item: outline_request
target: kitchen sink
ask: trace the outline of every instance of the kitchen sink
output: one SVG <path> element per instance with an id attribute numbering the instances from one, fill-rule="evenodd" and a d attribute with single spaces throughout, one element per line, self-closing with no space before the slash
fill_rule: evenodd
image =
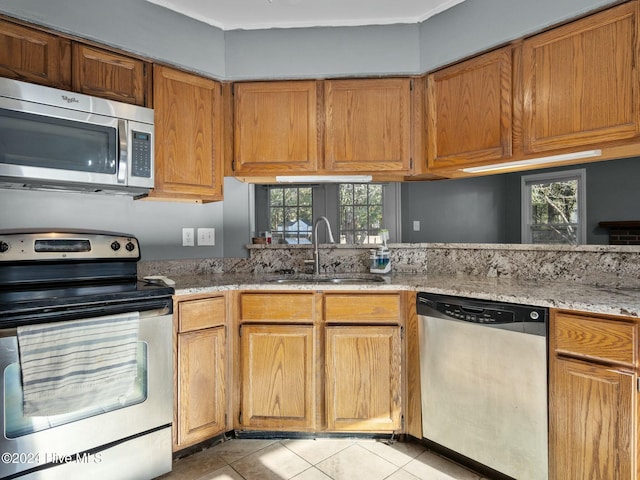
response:
<path id="1" fill-rule="evenodd" d="M 296 274 L 282 275 L 266 279 L 266 283 L 289 284 L 322 283 L 329 284 L 346 284 L 383 283 L 387 280 L 381 275 L 369 274 L 333 274 L 327 275 L 323 274 L 319 275 L 307 274 Z"/>

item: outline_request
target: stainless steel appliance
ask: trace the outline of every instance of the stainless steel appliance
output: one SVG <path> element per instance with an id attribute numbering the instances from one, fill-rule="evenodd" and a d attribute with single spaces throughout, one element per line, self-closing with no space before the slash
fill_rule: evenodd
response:
<path id="1" fill-rule="evenodd" d="M 543 480 L 548 478 L 547 397 L 547 353 L 546 330 L 548 311 L 544 308 L 439 295 L 420 292 L 417 296 L 417 311 L 419 318 L 423 436 L 436 444 L 510 477 L 520 480 Z"/>
<path id="2" fill-rule="evenodd" d="M 133 196 L 144 196 L 154 185 L 154 111 L 150 109 L 0 77 L 0 187 L 66 190 L 125 194 Z"/>
<path id="3" fill-rule="evenodd" d="M 3 413 L 0 417 L 0 479 L 67 480 L 80 478 L 132 480 L 151 479 L 171 470 L 172 453 L 171 426 L 173 414 L 172 321 L 172 288 L 165 285 L 138 281 L 137 271 L 140 249 L 137 239 L 129 235 L 112 233 L 68 231 L 54 232 L 32 232 L 0 231 L 0 369 L 3 378 L 0 385 Z M 44 416 L 29 416 L 24 409 L 21 370 L 22 355 L 17 336 L 18 330 L 30 326 L 64 328 L 82 321 L 112 318 L 123 314 L 139 316 L 139 331 L 132 355 L 135 359 L 135 379 L 128 393 L 114 400 L 98 402 L 70 412 Z"/>

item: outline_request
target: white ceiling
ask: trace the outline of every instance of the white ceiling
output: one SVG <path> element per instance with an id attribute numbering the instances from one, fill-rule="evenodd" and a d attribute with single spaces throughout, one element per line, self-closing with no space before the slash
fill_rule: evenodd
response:
<path id="1" fill-rule="evenodd" d="M 152 3 L 165 7 L 179 13 L 207 23 L 224 30 L 310 27 L 321 26 L 343 26 L 380 25 L 402 23 L 417 23 L 466 0 L 146 0 Z"/>

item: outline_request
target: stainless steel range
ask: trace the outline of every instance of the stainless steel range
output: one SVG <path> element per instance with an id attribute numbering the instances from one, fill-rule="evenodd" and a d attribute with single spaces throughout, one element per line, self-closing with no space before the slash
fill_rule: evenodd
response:
<path id="1" fill-rule="evenodd" d="M 171 470 L 172 377 L 172 287 L 137 280 L 137 261 L 141 258 L 137 238 L 124 234 L 64 230 L 59 232 L 33 232 L 0 231 L 0 367 L 3 377 L 0 387 L 3 411 L 0 421 L 0 479 L 43 479 L 151 479 Z"/>

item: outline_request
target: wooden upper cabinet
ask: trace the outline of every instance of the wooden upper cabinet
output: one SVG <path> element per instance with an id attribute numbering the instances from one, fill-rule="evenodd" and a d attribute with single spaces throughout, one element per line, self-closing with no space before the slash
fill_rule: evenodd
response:
<path id="1" fill-rule="evenodd" d="M 155 188 L 150 195 L 162 198 L 174 198 L 204 202 L 221 200 L 223 188 L 222 151 L 221 85 L 213 80 L 164 66 L 154 65 L 155 154 L 156 169 L 155 174 Z"/>
<path id="2" fill-rule="evenodd" d="M 71 42 L 63 38 L 37 30 L 0 20 L 0 76 L 11 78 L 27 82 L 40 84 L 62 89 L 69 89 L 71 85 Z"/>
<path id="3" fill-rule="evenodd" d="M 318 94 L 316 81 L 277 81 L 272 82 L 258 82 L 238 83 L 234 85 L 234 155 L 233 172 L 238 176 L 255 174 L 266 175 L 293 173 L 307 173 L 316 171 L 319 152 L 318 127 Z"/>
<path id="4" fill-rule="evenodd" d="M 149 83 L 147 77 L 147 63 L 143 61 L 83 44 L 74 42 L 73 47 L 72 86 L 73 90 L 81 93 L 142 106 L 150 105 L 147 101 L 147 95 Z"/>
<path id="5" fill-rule="evenodd" d="M 513 88 L 512 59 L 513 55 L 512 47 L 506 47 L 482 55 L 430 74 L 427 79 L 427 160 L 429 170 L 444 170 L 509 160 L 512 154 L 512 94 Z"/>
<path id="6" fill-rule="evenodd" d="M 328 80 L 324 82 L 325 110 L 325 144 L 324 169 L 330 172 L 408 172 L 411 167 L 411 121 L 412 117 L 411 86 L 412 79 L 407 78 L 388 78 L 380 79 Z"/>
<path id="7" fill-rule="evenodd" d="M 639 78 L 636 66 L 639 45 L 638 41 L 637 2 L 629 2 L 525 40 L 523 44 L 524 120 L 524 153 L 543 152 L 556 149 L 600 145 L 604 142 L 633 139 L 639 135 L 639 103 L 637 95 Z"/>

